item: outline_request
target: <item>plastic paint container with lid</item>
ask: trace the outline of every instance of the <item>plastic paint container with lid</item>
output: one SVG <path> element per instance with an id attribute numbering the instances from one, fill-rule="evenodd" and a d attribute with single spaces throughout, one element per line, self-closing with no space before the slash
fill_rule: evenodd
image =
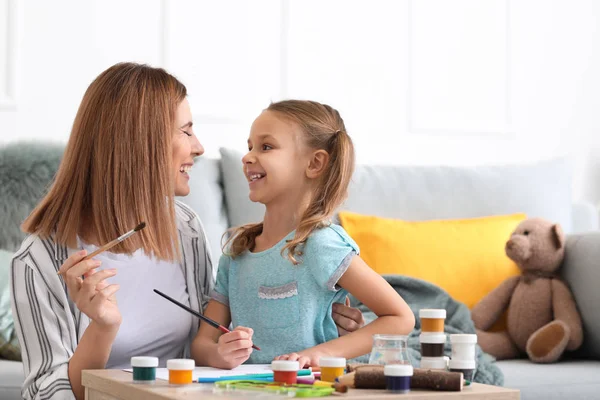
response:
<path id="1" fill-rule="evenodd" d="M 299 361 L 279 360 L 275 360 L 270 364 L 274 374 L 273 378 L 274 382 L 289 384 L 297 384 L 297 375 L 299 368 Z"/>
<path id="2" fill-rule="evenodd" d="M 319 364 L 321 372 L 321 380 L 328 382 L 335 382 L 336 378 L 344 374 L 346 366 L 346 359 L 342 357 L 320 357 Z"/>
<path id="3" fill-rule="evenodd" d="M 406 364 L 389 364 L 384 366 L 384 373 L 386 380 L 386 386 L 387 390 L 392 391 L 396 393 L 408 393 L 410 390 L 410 384 L 411 378 L 413 374 L 413 369 L 412 365 Z"/>
<path id="4" fill-rule="evenodd" d="M 133 371 L 133 381 L 137 383 L 154 383 L 156 379 L 156 368 L 158 367 L 159 361 L 157 357 L 136 356 L 131 358 L 131 364 Z"/>
<path id="5" fill-rule="evenodd" d="M 187 384 L 192 383 L 192 374 L 195 367 L 195 361 L 192 359 L 171 359 L 167 361 L 167 368 L 169 372 L 169 384 Z"/>
<path id="6" fill-rule="evenodd" d="M 419 337 L 420 342 L 421 346 L 421 351 L 422 357 L 444 357 L 444 348 L 446 341 L 446 335 L 443 333 L 421 333 Z"/>
<path id="7" fill-rule="evenodd" d="M 446 315 L 446 309 L 420 309 L 419 312 L 419 317 L 421 321 L 421 332 L 444 332 L 444 326 Z"/>
<path id="8" fill-rule="evenodd" d="M 449 364 L 449 368 L 451 372 L 462 372 L 465 380 L 472 381 L 475 369 L 475 360 L 458 360 L 450 359 Z"/>
<path id="9" fill-rule="evenodd" d="M 451 358 L 455 360 L 475 360 L 475 345 L 477 342 L 477 334 L 450 334 L 451 350 Z"/>
<path id="10" fill-rule="evenodd" d="M 428 369 L 445 370 L 447 369 L 449 357 L 422 357 L 420 363 L 420 368 L 424 369 Z"/>

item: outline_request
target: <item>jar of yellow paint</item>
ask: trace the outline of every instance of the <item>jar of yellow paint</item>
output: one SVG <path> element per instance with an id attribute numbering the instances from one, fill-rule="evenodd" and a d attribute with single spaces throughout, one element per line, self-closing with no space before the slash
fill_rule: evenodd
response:
<path id="1" fill-rule="evenodd" d="M 335 382 L 336 378 L 343 375 L 345 371 L 346 365 L 346 359 L 341 357 L 321 357 L 319 361 L 319 365 L 321 372 L 321 381 L 331 382 Z"/>
<path id="2" fill-rule="evenodd" d="M 171 359 L 167 361 L 167 368 L 169 372 L 169 383 L 179 385 L 192 383 L 192 374 L 195 367 L 195 361 L 192 359 Z"/>

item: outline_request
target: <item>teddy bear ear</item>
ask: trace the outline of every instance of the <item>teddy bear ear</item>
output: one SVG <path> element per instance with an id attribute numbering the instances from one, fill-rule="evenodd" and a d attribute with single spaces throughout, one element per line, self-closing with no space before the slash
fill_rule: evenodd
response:
<path id="1" fill-rule="evenodd" d="M 565 241 L 565 236 L 561 227 L 559 224 L 554 224 L 552 227 L 552 236 L 555 246 L 557 249 L 561 249 L 564 245 Z"/>

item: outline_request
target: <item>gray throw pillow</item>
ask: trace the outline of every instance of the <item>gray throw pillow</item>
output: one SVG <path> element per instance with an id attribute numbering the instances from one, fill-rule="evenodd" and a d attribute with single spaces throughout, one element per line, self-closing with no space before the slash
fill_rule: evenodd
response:
<path id="1" fill-rule="evenodd" d="M 42 198 L 53 180 L 61 160 L 65 145 L 60 144 L 28 142 L 16 142 L 0 147 L 0 248 L 16 251 L 20 246 L 25 234 L 20 230 L 20 225 Z"/>
<path id="2" fill-rule="evenodd" d="M 221 165 L 227 210 L 230 226 L 234 227 L 249 223 L 254 223 L 261 222 L 264 216 L 265 208 L 263 204 L 252 202 L 249 198 L 249 188 L 247 180 L 242 169 L 241 159 L 243 155 L 238 151 L 225 148 L 220 148 L 221 160 Z"/>

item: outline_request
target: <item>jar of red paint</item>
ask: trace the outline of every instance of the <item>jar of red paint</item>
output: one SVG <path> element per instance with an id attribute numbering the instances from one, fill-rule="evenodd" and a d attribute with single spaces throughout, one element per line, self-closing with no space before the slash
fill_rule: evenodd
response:
<path id="1" fill-rule="evenodd" d="M 275 360 L 271 362 L 271 367 L 274 373 L 274 382 L 282 383 L 287 384 L 297 384 L 297 376 L 299 368 L 299 361 L 279 360 Z"/>

